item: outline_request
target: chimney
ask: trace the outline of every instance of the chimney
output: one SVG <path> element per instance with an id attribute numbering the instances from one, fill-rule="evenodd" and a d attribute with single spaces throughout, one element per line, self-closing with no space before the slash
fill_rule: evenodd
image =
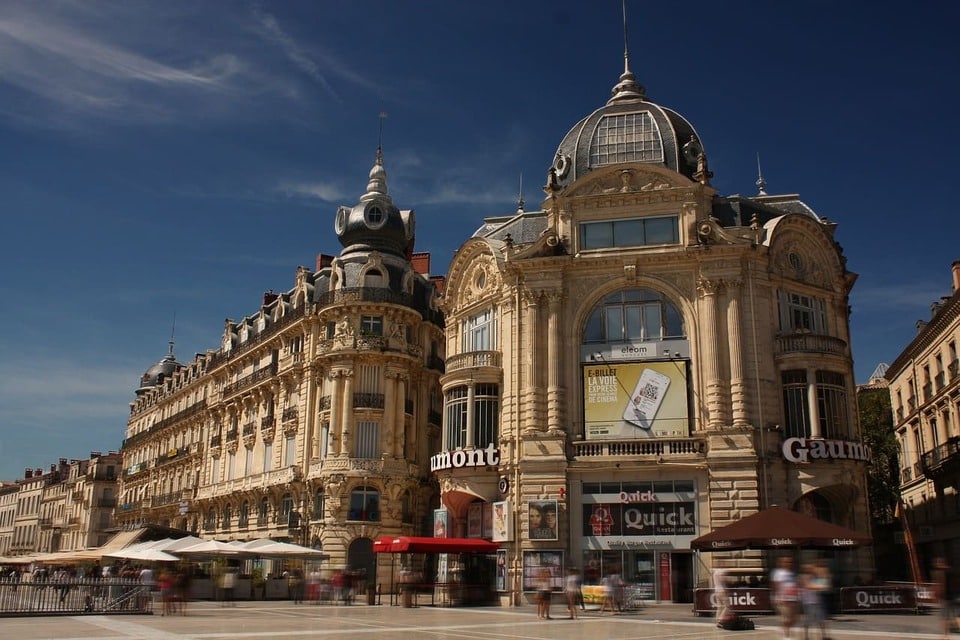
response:
<path id="1" fill-rule="evenodd" d="M 955 292 L 960 289 L 960 260 L 957 260 L 952 263 L 951 271 L 952 270 L 953 291 Z"/>
<path id="2" fill-rule="evenodd" d="M 263 294 L 263 306 L 267 306 L 276 300 L 279 296 L 273 292 L 272 288 L 271 290 Z"/>
<path id="3" fill-rule="evenodd" d="M 36 477 L 42 476 L 43 475 L 42 470 L 41 468 L 35 468 L 34 473 L 33 475 Z"/>
<path id="4" fill-rule="evenodd" d="M 57 465 L 55 464 L 50 464 L 49 472 L 52 473 L 56 472 L 57 468 Z"/>
<path id="5" fill-rule="evenodd" d="M 413 253 L 410 260 L 415 272 L 425 276 L 429 276 L 430 264 L 430 253 L 423 252 L 425 253 Z"/>
<path id="6" fill-rule="evenodd" d="M 24 478 L 27 479 L 31 479 L 33 475 L 33 473 L 32 469 L 28 468 L 26 468 L 24 474 Z"/>
<path id="7" fill-rule="evenodd" d="M 324 254 L 318 254 L 316 261 L 316 271 L 320 271 L 331 266 L 335 256 Z"/>

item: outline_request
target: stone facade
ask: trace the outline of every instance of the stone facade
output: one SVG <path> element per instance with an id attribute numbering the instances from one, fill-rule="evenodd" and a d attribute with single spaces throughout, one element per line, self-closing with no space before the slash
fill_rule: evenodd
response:
<path id="1" fill-rule="evenodd" d="M 894 416 L 894 425 L 900 446 L 900 477 L 901 495 L 907 521 L 917 549 L 921 571 L 926 576 L 936 557 L 943 556 L 953 567 L 960 566 L 960 517 L 960 501 L 957 496 L 960 483 L 960 365 L 957 346 L 960 335 L 960 260 L 952 265 L 953 292 L 933 304 L 929 321 L 919 321 L 917 335 L 889 367 L 886 373 Z"/>
<path id="2" fill-rule="evenodd" d="M 425 534 L 439 494 L 429 475 L 429 453 L 439 441 L 440 413 L 439 377 L 443 366 L 442 316 L 436 305 L 436 282 L 429 277 L 429 254 L 414 254 L 414 212 L 397 209 L 388 193 L 380 151 L 359 204 L 336 211 L 335 227 L 344 249 L 339 257 L 319 256 L 315 270 L 298 267 L 294 287 L 283 294 L 266 293 L 260 310 L 240 321 L 227 320 L 219 349 L 200 355 L 188 366 L 176 362 L 172 352 L 144 374 L 132 408 L 123 450 L 125 470 L 117 520 L 125 529 L 148 523 L 189 530 L 208 538 L 245 540 L 266 537 L 322 548 L 330 557 L 327 569 L 348 566 L 372 576 L 377 567 L 371 544 L 379 536 Z M 387 566 L 377 581 L 390 580 Z"/>
<path id="3" fill-rule="evenodd" d="M 607 104 L 582 120 L 563 139 L 548 174 L 541 207 L 491 218 L 454 254 L 441 307 L 447 318 L 444 429 L 440 452 L 497 446 L 499 463 L 482 468 L 449 466 L 436 472 L 453 535 L 470 535 L 475 511 L 509 511 L 509 525 L 493 534 L 506 556 L 499 583 L 504 603 L 533 596 L 533 570 L 545 564 L 581 567 L 588 583 L 619 572 L 648 599 L 690 601 L 693 587 L 705 585 L 714 564 L 766 572 L 771 559 L 758 552 L 692 555 L 690 539 L 773 504 L 804 511 L 861 531 L 869 531 L 864 460 L 806 451 L 811 442 L 859 445 L 847 298 L 855 280 L 834 237 L 835 225 L 818 216 L 795 195 L 760 195 L 722 197 L 711 187 L 705 152 L 692 126 L 676 113 L 650 102 L 628 67 Z M 869 551 L 837 553 L 833 568 L 840 584 L 873 573 Z M 539 510 L 559 510 L 555 532 L 543 534 Z"/>

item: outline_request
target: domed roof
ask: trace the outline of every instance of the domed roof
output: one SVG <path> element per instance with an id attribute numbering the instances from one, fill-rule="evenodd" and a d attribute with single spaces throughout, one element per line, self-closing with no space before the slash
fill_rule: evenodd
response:
<path id="1" fill-rule="evenodd" d="M 378 147 L 376 161 L 369 173 L 369 180 L 366 193 L 360 197 L 360 202 L 352 207 L 341 206 L 338 210 L 335 222 L 335 230 L 339 240 L 344 249 L 341 253 L 342 258 L 354 253 L 375 251 L 403 257 L 412 238 L 412 218 L 408 219 L 394 204 L 387 190 L 386 175 L 382 159 L 382 151 Z"/>
<path id="2" fill-rule="evenodd" d="M 558 186 L 567 186 L 594 169 L 616 164 L 638 162 L 656 164 L 669 168 L 693 179 L 703 147 L 694 128 L 684 117 L 672 110 L 653 103 L 646 97 L 644 87 L 638 83 L 627 62 L 623 72 L 606 104 L 578 122 L 564 137 L 557 150 L 551 170 L 556 176 Z"/>
<path id="3" fill-rule="evenodd" d="M 148 369 L 141 378 L 138 393 L 139 394 L 153 387 L 160 385 L 184 365 L 177 362 L 173 353 L 173 344 L 171 341 L 169 353 L 162 359 Z"/>

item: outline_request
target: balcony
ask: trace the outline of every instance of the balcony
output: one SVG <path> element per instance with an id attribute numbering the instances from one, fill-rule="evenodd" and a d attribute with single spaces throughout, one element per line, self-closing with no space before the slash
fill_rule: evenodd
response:
<path id="1" fill-rule="evenodd" d="M 847 354 L 847 343 L 843 340 L 832 336 L 807 333 L 795 333 L 797 334 L 781 335 L 776 337 L 775 348 L 775 357 L 793 354 L 814 353 L 818 354 L 843 355 Z"/>
<path id="2" fill-rule="evenodd" d="M 952 471 L 960 470 L 960 437 L 953 437 L 946 442 L 923 454 L 921 461 L 922 472 L 929 477 L 936 477 Z"/>
<path id="3" fill-rule="evenodd" d="M 218 434 L 212 436 L 210 440 L 210 448 L 217 448 L 221 446 L 221 436 Z"/>
<path id="4" fill-rule="evenodd" d="M 239 434 L 238 429 L 232 428 L 226 432 L 225 437 L 225 441 L 229 443 L 229 442 L 233 442 L 237 441 Z"/>
<path id="5" fill-rule="evenodd" d="M 267 367 L 254 372 L 232 383 L 225 385 L 221 394 L 221 398 L 226 398 L 265 380 L 272 378 L 277 373 L 277 364 L 273 363 Z"/>
<path id="6" fill-rule="evenodd" d="M 49 517 L 42 517 L 38 519 L 38 523 L 41 528 L 48 528 L 52 527 L 53 523 L 53 519 Z"/>
<path id="7" fill-rule="evenodd" d="M 363 408 L 384 409 L 384 394 L 376 393 L 361 393 L 353 393 L 353 408 Z"/>
<path id="8" fill-rule="evenodd" d="M 442 426 L 442 414 L 438 411 L 431 409 L 428 413 L 428 423 L 432 425 L 438 426 Z"/>
<path id="9" fill-rule="evenodd" d="M 190 449 L 188 445 L 181 447 L 176 447 L 169 450 L 165 453 L 158 456 L 155 465 L 156 466 L 182 458 L 188 454 Z"/>
<path id="10" fill-rule="evenodd" d="M 196 498 L 199 500 L 228 495 L 233 493 L 284 485 L 299 480 L 301 476 L 299 466 L 293 466 L 280 469 L 226 481 L 198 488 Z"/>
<path id="11" fill-rule="evenodd" d="M 257 435 L 256 434 L 256 426 L 255 422 L 250 422 L 242 426 L 242 436 L 245 438 Z"/>
<path id="12" fill-rule="evenodd" d="M 107 508 L 112 508 L 116 507 L 117 503 L 116 498 L 101 498 L 96 501 L 96 507 Z"/>
<path id="13" fill-rule="evenodd" d="M 208 371 L 239 356 L 276 335 L 284 328 L 297 320 L 305 316 L 308 311 L 312 309 L 312 305 L 304 305 L 292 309 L 275 323 L 249 338 L 229 351 L 218 351 L 207 361 Z"/>
<path id="14" fill-rule="evenodd" d="M 298 409 L 295 405 L 284 409 L 281 415 L 281 421 L 285 423 L 291 421 L 297 420 L 298 416 Z M 325 396 L 328 398 L 330 396 Z"/>
<path id="15" fill-rule="evenodd" d="M 192 490 L 181 490 L 172 492 L 157 496 L 151 497 L 150 502 L 151 509 L 172 504 L 178 504 L 184 500 L 189 499 Z"/>
<path id="16" fill-rule="evenodd" d="M 595 440 L 574 442 L 575 458 L 582 459 L 605 457 L 627 457 L 668 462 L 678 458 L 688 460 L 692 457 L 701 458 L 704 454 L 706 449 L 704 440 L 696 438 L 683 439 L 609 440 Z"/>
<path id="17" fill-rule="evenodd" d="M 276 420 L 274 415 L 270 415 L 261 419 L 260 429 L 266 431 L 274 428 Z"/>
<path id="18" fill-rule="evenodd" d="M 498 351 L 473 351 L 448 357 L 445 363 L 445 371 L 448 373 L 460 370 L 482 368 L 501 368 L 501 353 Z"/>

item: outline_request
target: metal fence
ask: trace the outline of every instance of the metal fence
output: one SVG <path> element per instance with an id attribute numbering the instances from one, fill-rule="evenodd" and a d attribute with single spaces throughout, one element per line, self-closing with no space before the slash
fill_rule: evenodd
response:
<path id="1" fill-rule="evenodd" d="M 36 581 L 20 581 L 7 578 L 0 580 L 0 616 L 76 614 L 81 613 L 150 613 L 152 609 L 152 593 L 150 587 L 140 583 L 138 579 L 109 578 L 97 579 L 75 579 Z"/>

